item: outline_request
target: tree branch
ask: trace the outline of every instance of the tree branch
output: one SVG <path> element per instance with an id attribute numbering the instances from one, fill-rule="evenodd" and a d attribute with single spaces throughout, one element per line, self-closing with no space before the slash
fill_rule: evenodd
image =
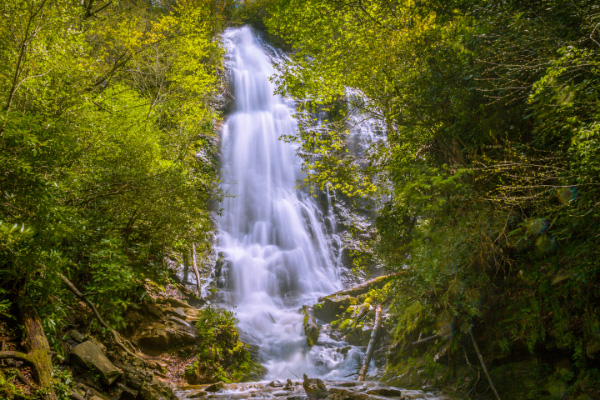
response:
<path id="1" fill-rule="evenodd" d="M 116 344 L 125 351 L 129 355 L 140 360 L 141 360 L 145 365 L 146 361 L 138 355 L 133 352 L 125 345 L 125 341 L 121 338 L 120 334 L 103 320 L 96 307 L 87 297 L 76 288 L 70 280 L 63 275 L 59 274 L 60 278 L 61 278 L 68 288 L 73 294 L 87 305 L 92 311 L 99 322 L 103 326 L 110 331 Z"/>

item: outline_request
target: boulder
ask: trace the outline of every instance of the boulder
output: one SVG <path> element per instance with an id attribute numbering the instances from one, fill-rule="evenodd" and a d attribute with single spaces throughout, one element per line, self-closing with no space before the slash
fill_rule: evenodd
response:
<path id="1" fill-rule="evenodd" d="M 306 333 L 308 347 L 311 347 L 318 341 L 320 328 L 317 323 L 312 307 L 304 305 L 302 309 L 302 313 L 304 314 L 304 323 L 303 321 L 305 335 Z"/>
<path id="2" fill-rule="evenodd" d="M 112 385 L 121 375 L 121 371 L 114 366 L 106 356 L 100 347 L 92 341 L 86 341 L 73 348 L 71 355 L 75 362 L 95 373 L 99 373 L 102 382 L 108 385 Z"/>
<path id="3" fill-rule="evenodd" d="M 147 354 L 159 354 L 196 344 L 198 337 L 195 328 L 186 324 L 186 325 L 172 321 L 166 321 L 168 322 L 152 325 L 135 336 L 134 340 Z"/>
<path id="4" fill-rule="evenodd" d="M 348 307 L 357 303 L 357 300 L 353 297 L 349 295 L 332 295 L 324 298 L 314 306 L 314 315 L 319 319 L 325 322 L 330 322 L 336 319 L 345 312 Z"/>

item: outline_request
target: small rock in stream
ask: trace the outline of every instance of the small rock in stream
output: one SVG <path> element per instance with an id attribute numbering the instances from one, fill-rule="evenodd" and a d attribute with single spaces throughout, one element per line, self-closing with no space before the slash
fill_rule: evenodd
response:
<path id="1" fill-rule="evenodd" d="M 284 390 L 294 390 L 294 384 L 292 380 L 291 379 L 287 379 L 286 386 L 285 384 Z"/>
<path id="2" fill-rule="evenodd" d="M 209 394 L 205 391 L 200 391 L 191 394 L 186 397 L 191 399 L 203 397 L 207 396 Z"/>
<path id="3" fill-rule="evenodd" d="M 377 395 L 385 397 L 401 397 L 401 391 L 397 389 L 391 388 L 376 388 L 378 389 L 373 389 L 366 392 L 368 394 Z"/>
<path id="4" fill-rule="evenodd" d="M 270 381 L 272 382 L 268 383 L 268 386 L 275 388 L 283 387 L 284 385 L 280 381 L 276 380 L 274 381 Z"/>
<path id="5" fill-rule="evenodd" d="M 322 380 L 317 378 L 309 378 L 305 373 L 303 376 L 303 383 L 302 385 L 307 395 L 310 400 L 318 400 L 326 398 L 329 394 L 326 386 Z"/>
<path id="6" fill-rule="evenodd" d="M 211 385 L 206 388 L 205 389 L 206 392 L 216 392 L 224 388 L 225 387 L 225 383 L 221 381 Z"/>

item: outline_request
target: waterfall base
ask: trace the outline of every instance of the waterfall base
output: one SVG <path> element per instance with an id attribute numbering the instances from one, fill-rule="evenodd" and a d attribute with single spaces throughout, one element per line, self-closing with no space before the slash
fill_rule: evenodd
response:
<path id="1" fill-rule="evenodd" d="M 287 383 L 276 381 L 268 381 L 241 383 L 235 384 L 191 386 L 182 388 L 175 394 L 181 399 L 217 399 L 232 400 L 251 399 L 255 398 L 260 399 L 299 400 L 318 398 L 314 394 L 310 397 L 306 394 L 301 381 L 294 381 L 288 380 Z M 334 381 L 324 381 L 327 390 L 320 394 L 322 399 L 341 400 L 397 399 L 420 399 L 443 400 L 447 398 L 440 395 L 419 390 L 409 390 L 386 386 L 378 382 Z"/>

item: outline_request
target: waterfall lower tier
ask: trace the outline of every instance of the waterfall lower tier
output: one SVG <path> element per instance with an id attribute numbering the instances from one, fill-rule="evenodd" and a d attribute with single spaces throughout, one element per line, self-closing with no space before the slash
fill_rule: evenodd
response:
<path id="1" fill-rule="evenodd" d="M 235 108 L 224 125 L 222 133 L 222 186 L 229 195 L 220 206 L 222 212 L 219 221 L 218 248 L 224 260 L 221 276 L 229 290 L 227 294 L 229 305 L 234 307 L 240 330 L 247 341 L 257 345 L 270 378 L 301 376 L 305 373 L 315 376 L 330 376 L 337 379 L 357 368 L 358 350 L 342 355 L 337 349 L 344 345 L 322 334 L 317 345 L 309 349 L 303 330 L 303 318 L 299 312 L 302 304 L 313 304 L 321 296 L 329 294 L 341 288 L 339 275 L 324 225 L 325 218 L 311 197 L 297 190 L 297 181 L 301 176 L 294 145 L 280 140 L 280 136 L 293 134 L 298 126 L 292 115 L 294 111 L 291 102 L 275 94 L 269 78 L 274 72 L 272 55 L 248 27 L 227 30 L 224 37 L 227 48 L 227 64 L 235 99 Z"/>

